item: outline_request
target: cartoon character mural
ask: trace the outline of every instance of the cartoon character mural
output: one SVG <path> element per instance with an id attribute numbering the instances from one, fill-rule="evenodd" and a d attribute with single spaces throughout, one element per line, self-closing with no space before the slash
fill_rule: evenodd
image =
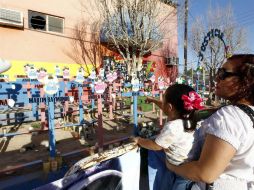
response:
<path id="1" fill-rule="evenodd" d="M 46 69 L 48 73 L 51 73 L 59 78 L 62 78 L 62 70 L 65 66 L 70 68 L 70 78 L 76 76 L 77 72 L 81 65 L 73 63 L 74 64 L 55 62 L 42 62 L 36 61 L 16 60 L 10 60 L 6 61 L 6 60 L 0 58 L 0 70 L 2 74 L 7 76 L 9 77 L 9 81 L 16 81 L 17 77 L 15 76 L 20 75 L 27 75 L 27 70 L 32 66 L 37 69 L 42 67 Z M 84 76 L 88 76 L 88 73 L 90 73 L 93 67 L 91 63 L 87 65 L 89 67 L 85 68 L 84 69 Z"/>

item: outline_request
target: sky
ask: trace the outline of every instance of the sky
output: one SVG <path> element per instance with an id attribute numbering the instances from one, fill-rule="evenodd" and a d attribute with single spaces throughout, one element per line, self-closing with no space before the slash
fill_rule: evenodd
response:
<path id="1" fill-rule="evenodd" d="M 222 7 L 220 8 L 227 7 L 230 3 L 233 10 L 233 13 L 236 21 L 239 25 L 239 27 L 243 27 L 246 29 L 247 33 L 247 47 L 249 48 L 249 52 L 247 53 L 254 53 L 254 0 L 189 0 L 189 4 L 188 27 L 188 36 L 190 36 L 191 27 L 192 23 L 197 16 L 200 16 L 205 17 L 207 11 L 210 6 L 215 7 Z M 183 31 L 183 27 L 179 22 L 178 31 L 178 45 L 179 65 L 180 63 L 179 69 L 180 73 L 182 73 L 184 68 L 183 66 L 184 62 L 183 55 L 184 55 L 183 50 L 183 39 L 184 35 Z M 198 59 L 197 57 L 192 55 L 189 45 L 188 52 L 188 57 L 187 61 L 188 65 L 189 65 L 193 64 L 195 67 Z M 185 0 L 178 0 L 178 4 L 183 4 Z"/>

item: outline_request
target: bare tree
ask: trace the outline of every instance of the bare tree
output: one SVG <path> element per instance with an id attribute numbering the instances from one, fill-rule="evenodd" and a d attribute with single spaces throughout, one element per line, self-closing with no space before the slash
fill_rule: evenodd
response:
<path id="1" fill-rule="evenodd" d="M 157 0 L 97 0 L 97 3 L 101 17 L 103 21 L 102 37 L 106 39 L 103 40 L 108 43 L 108 46 L 117 51 L 128 64 L 128 73 L 135 72 L 139 71 L 141 69 L 142 61 L 143 56 L 153 51 L 158 48 L 162 45 L 162 40 L 165 32 L 161 31 L 160 20 L 162 24 L 164 18 L 160 15 L 165 15 L 165 4 L 164 4 Z M 172 15 L 176 15 L 176 9 L 172 9 Z"/>
<path id="2" fill-rule="evenodd" d="M 216 69 L 221 66 L 225 58 L 225 48 L 229 50 L 231 54 L 239 52 L 246 50 L 246 35 L 244 27 L 239 28 L 234 18 L 233 12 L 231 6 L 226 7 L 228 8 L 209 8 L 206 16 L 196 18 L 192 25 L 192 30 L 190 40 L 191 48 L 196 55 L 198 56 L 201 49 L 202 43 L 204 42 L 204 38 L 211 29 L 219 29 L 223 33 L 223 37 L 225 45 L 221 39 L 215 37 L 211 38 L 208 43 L 205 51 L 202 51 L 203 56 L 203 60 L 200 65 L 205 68 L 209 73 L 210 89 L 210 93 L 212 88 L 215 75 Z"/>
<path id="3" fill-rule="evenodd" d="M 89 65 L 92 65 L 92 69 L 96 70 L 100 64 L 102 59 L 102 55 L 105 55 L 108 50 L 101 45 L 100 42 L 100 36 L 99 32 L 100 26 L 99 22 L 94 22 L 90 24 L 86 21 L 82 20 L 81 22 L 77 23 L 73 31 L 73 38 L 71 41 L 71 49 L 69 50 L 64 50 L 65 54 L 68 56 L 77 63 L 84 67 L 89 76 L 90 70 Z"/>

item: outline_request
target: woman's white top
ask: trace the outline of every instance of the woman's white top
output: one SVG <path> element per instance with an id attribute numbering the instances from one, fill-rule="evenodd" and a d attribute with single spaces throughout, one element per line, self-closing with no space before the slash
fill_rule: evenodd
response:
<path id="1" fill-rule="evenodd" d="M 193 144 L 194 138 L 194 133 L 192 132 L 186 132 L 184 131 L 183 120 L 179 119 L 171 121 L 170 121 L 166 123 L 160 133 L 155 140 L 155 141 L 159 146 L 163 147 L 166 154 L 167 159 L 171 164 L 178 165 L 186 161 L 191 157 L 190 152 Z"/>
<path id="2" fill-rule="evenodd" d="M 227 142 L 233 146 L 236 150 L 236 153 L 223 173 L 219 178 L 222 179 L 233 179 L 242 180 L 250 182 L 254 182 L 254 132 L 253 123 L 248 115 L 239 108 L 235 106 L 230 105 L 221 108 L 215 113 L 203 122 L 201 127 L 198 133 L 198 140 L 201 148 L 204 142 L 206 134 L 210 134 L 215 136 Z M 253 106 L 250 107 L 254 110 Z"/>

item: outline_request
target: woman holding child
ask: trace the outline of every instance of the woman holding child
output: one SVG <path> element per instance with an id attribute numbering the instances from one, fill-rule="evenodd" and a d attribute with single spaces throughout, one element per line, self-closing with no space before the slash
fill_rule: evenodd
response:
<path id="1" fill-rule="evenodd" d="M 216 85 L 215 94 L 218 96 L 230 101 L 230 105 L 221 108 L 203 122 L 201 127 L 197 132 L 198 134 L 197 143 L 200 147 L 201 152 L 198 160 L 184 163 L 177 166 L 166 161 L 168 169 L 179 175 L 196 182 L 188 189 L 197 190 L 206 190 L 210 189 L 219 190 L 248 190 L 253 188 L 254 178 L 254 110 L 254 55 L 248 54 L 244 54 L 240 55 L 234 55 L 227 60 L 218 71 L 216 77 Z"/>
<path id="2" fill-rule="evenodd" d="M 184 138 L 190 143 L 194 137 L 192 148 L 186 149 L 189 153 L 186 159 L 184 159 L 179 163 L 174 163 L 170 161 L 170 154 L 165 161 L 168 169 L 177 176 L 182 176 L 182 185 L 177 189 L 190 190 L 248 190 L 253 189 L 254 181 L 254 55 L 250 54 L 242 54 L 240 55 L 234 55 L 227 60 L 218 71 L 216 75 L 216 83 L 215 94 L 220 97 L 231 102 L 231 104 L 220 108 L 208 118 L 203 121 L 201 127 L 192 134 L 193 125 L 184 125 L 184 132 L 179 124 L 178 130 L 168 128 L 171 133 L 166 138 L 168 143 L 170 139 L 176 139 L 173 136 L 181 131 L 184 136 L 188 132 L 192 132 Z M 169 113 L 169 118 L 174 117 L 170 120 L 179 119 L 186 121 L 191 121 L 191 112 L 187 113 L 179 112 L 179 105 L 184 105 L 187 112 L 186 102 L 183 98 L 179 99 L 177 104 L 172 104 L 172 95 L 171 99 L 164 98 L 163 102 L 150 98 L 149 100 L 157 104 L 165 113 Z M 152 150 L 158 150 L 170 148 L 174 142 L 172 141 L 164 146 L 159 139 L 153 142 L 140 138 L 136 138 L 136 141 L 139 145 Z M 174 184 L 166 189 L 177 190 Z M 170 86 L 163 97 L 168 97 Z M 175 147 L 174 152 L 180 152 L 176 149 L 182 147 Z M 178 92 L 174 97 L 180 97 Z M 168 112 L 174 110 L 173 114 Z M 192 101 L 191 105 L 196 105 Z M 162 132 L 166 130 L 163 127 Z M 188 180 L 193 181 L 190 184 Z M 160 133 L 159 138 L 162 136 Z"/>

